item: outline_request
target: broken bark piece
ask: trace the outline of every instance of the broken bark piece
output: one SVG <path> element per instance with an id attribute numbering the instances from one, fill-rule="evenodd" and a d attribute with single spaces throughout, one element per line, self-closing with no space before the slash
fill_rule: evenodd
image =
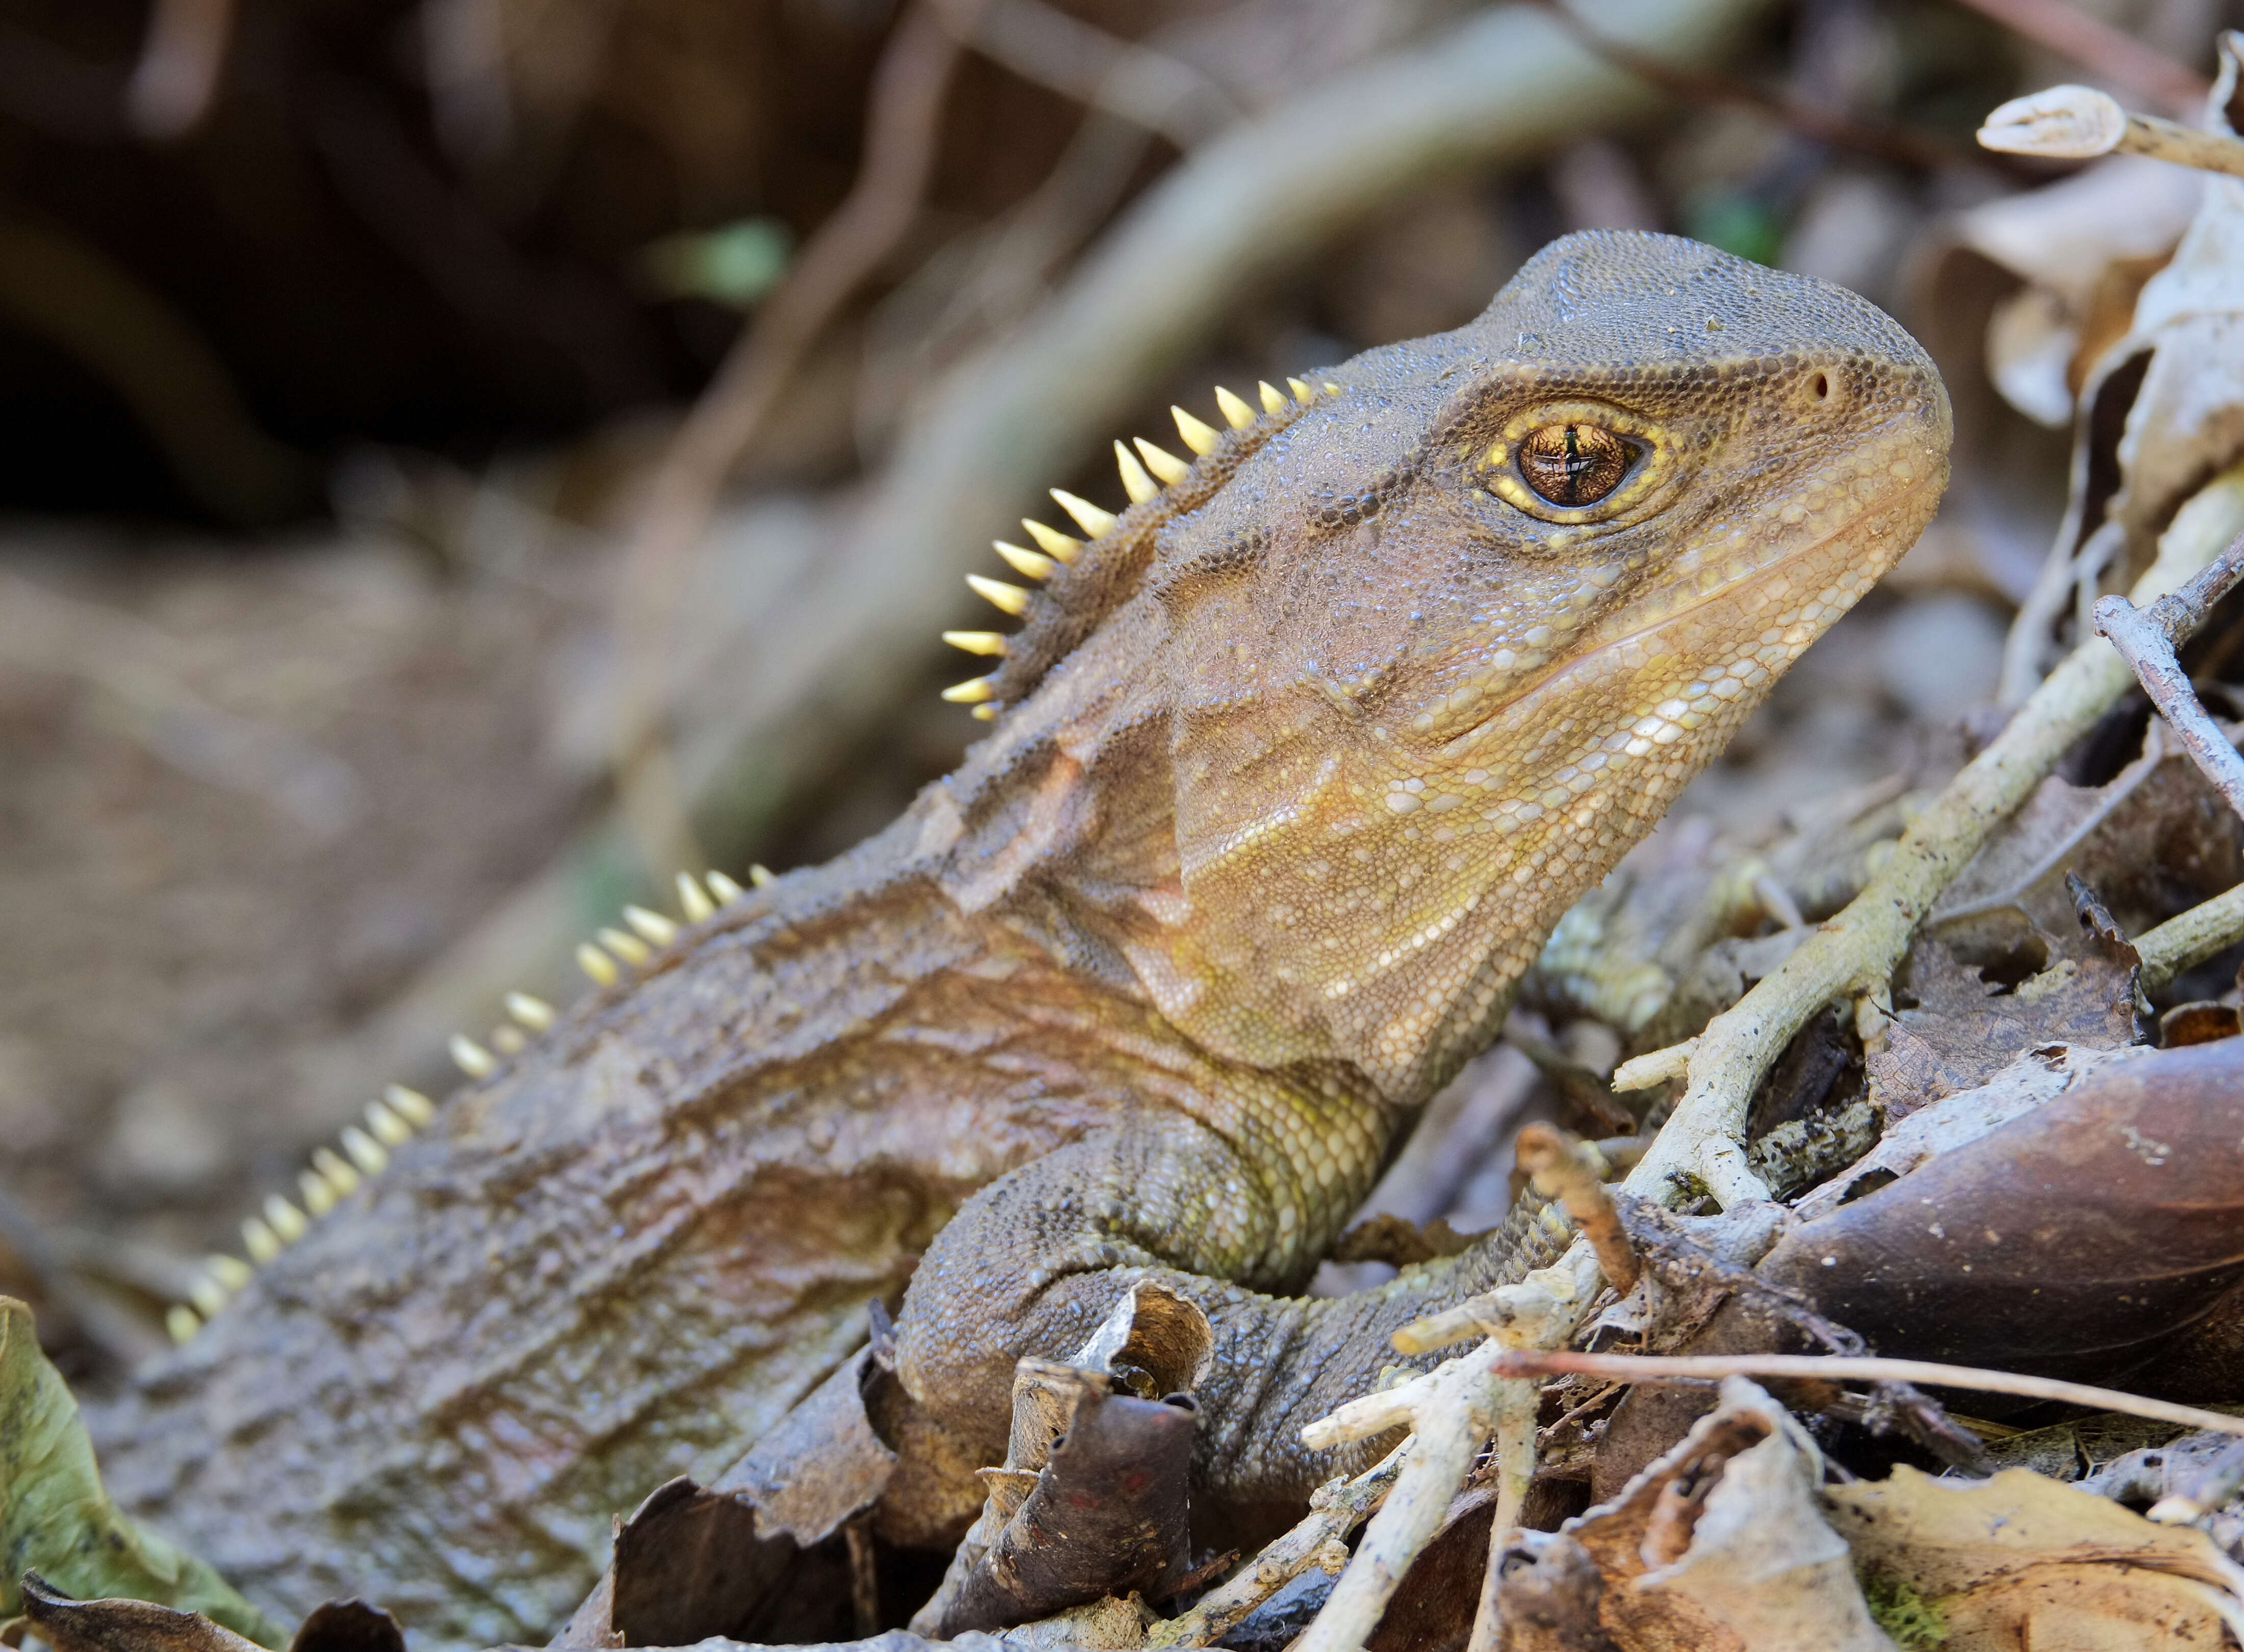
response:
<path id="1" fill-rule="evenodd" d="M 982 1471 L 988 1500 L 934 1596 L 912 1619 L 915 1631 L 943 1635 L 1027 1622 L 1062 1608 L 1134 1589 L 1156 1595 L 1173 1590 L 1191 1569 L 1187 1487 L 1196 1414 L 1189 1392 L 1205 1379 L 1214 1350 L 1212 1327 L 1199 1305 L 1164 1286 L 1142 1279 L 1125 1292 L 1070 1364 L 1023 1359 L 1017 1366 L 1009 1454 L 1001 1468 Z"/>
<path id="2" fill-rule="evenodd" d="M 941 1635 L 1005 1627 L 1070 1606 L 1134 1590 L 1154 1598 L 1171 1591 L 1190 1569 L 1187 1487 L 1196 1413 L 1189 1400 L 1149 1401 L 1113 1394 L 1099 1374 L 1057 1365 L 1037 1375 L 1074 1390 L 1065 1432 L 942 1619 Z"/>

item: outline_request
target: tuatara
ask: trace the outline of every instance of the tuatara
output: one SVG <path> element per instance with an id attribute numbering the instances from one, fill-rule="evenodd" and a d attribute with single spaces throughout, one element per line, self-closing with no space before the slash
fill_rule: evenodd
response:
<path id="1" fill-rule="evenodd" d="M 1470 325 L 1222 404 L 1230 429 L 1179 415 L 1190 462 L 1149 446 L 1123 466 L 1134 503 L 1117 518 L 1065 496 L 1089 543 L 1038 527 L 1041 551 L 1004 548 L 1037 589 L 979 582 L 1024 628 L 957 638 L 998 664 L 951 695 L 995 714 L 993 732 L 889 828 L 838 860 L 741 894 L 443 1107 L 429 1127 L 94 1422 L 112 1491 L 278 1612 L 362 1593 L 396 1608 L 422 1646 L 538 1639 L 566 1615 L 603 1562 L 613 1514 L 677 1472 L 708 1476 L 759 1437 L 867 1336 L 869 1302 L 902 1296 L 893 1345 L 926 1541 L 951 1538 L 980 1500 L 973 1467 L 1003 1459 L 1015 1359 L 1066 1356 L 1146 1270 L 1203 1305 L 1218 1331 L 1194 1471 L 1209 1507 L 1296 1500 L 1348 1458 L 1305 1449 L 1297 1428 L 1377 1379 L 1396 1325 L 1496 1278 L 1511 1250 L 1499 1236 L 1352 1298 L 1294 1298 L 1426 1098 L 1488 1039 L 1557 919 L 1653 823 L 1788 664 L 1912 543 L 1943 488 L 1950 415 L 1933 366 L 1899 326 L 1850 293 L 1660 235 L 1593 232 L 1549 246 Z"/>

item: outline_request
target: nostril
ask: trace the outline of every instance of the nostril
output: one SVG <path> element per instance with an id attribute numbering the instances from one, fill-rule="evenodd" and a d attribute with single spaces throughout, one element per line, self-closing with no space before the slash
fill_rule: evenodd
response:
<path id="1" fill-rule="evenodd" d="M 1810 391 L 1815 401 L 1822 401 L 1828 399 L 1832 392 L 1828 374 L 1819 371 L 1811 381 Z"/>

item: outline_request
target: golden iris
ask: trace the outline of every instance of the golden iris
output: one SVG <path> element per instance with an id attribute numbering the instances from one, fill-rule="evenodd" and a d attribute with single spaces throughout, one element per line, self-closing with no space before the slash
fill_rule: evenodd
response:
<path id="1" fill-rule="evenodd" d="M 1610 495 L 1625 477 L 1634 456 L 1634 447 L 1612 431 L 1592 423 L 1568 422 L 1546 425 L 1528 435 L 1517 447 L 1517 463 L 1521 476 L 1536 495 L 1548 503 L 1563 509 L 1592 505 Z"/>

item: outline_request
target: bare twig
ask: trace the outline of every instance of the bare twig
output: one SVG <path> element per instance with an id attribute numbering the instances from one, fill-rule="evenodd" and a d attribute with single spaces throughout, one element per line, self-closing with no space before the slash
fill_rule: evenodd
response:
<path id="1" fill-rule="evenodd" d="M 647 486 L 622 571 L 618 619 L 624 656 L 616 722 L 617 775 L 623 806 L 652 866 L 697 865 L 685 801 L 659 724 L 664 646 L 691 561 L 721 489 L 812 345 L 909 228 L 918 213 L 933 163 L 943 104 L 960 53 L 950 31 L 924 3 L 909 9 L 897 25 L 873 78 L 863 162 L 849 195 L 807 243 L 801 256 L 767 299 L 677 434 Z M 978 10 L 977 0 L 950 0 L 955 23 Z"/>
<path id="2" fill-rule="evenodd" d="M 2140 983 L 2146 993 L 2155 993 L 2185 971 L 2213 957 L 2244 938 L 2244 883 L 2153 928 L 2132 941 L 2139 960 Z"/>
<path id="3" fill-rule="evenodd" d="M 2112 594 L 2099 600 L 2094 608 L 2095 629 L 2112 642 L 2207 778 L 2240 815 L 2244 815 L 2244 760 L 2200 703 L 2177 657 L 2174 647 L 2202 628 L 2214 605 L 2244 579 L 2244 535 L 2240 535 L 2224 552 L 2178 590 L 2162 597 L 2146 610 L 2139 610 L 2125 597 Z"/>
<path id="4" fill-rule="evenodd" d="M 1517 1385 L 1501 1383 L 1491 1375 L 1492 1361 L 1504 1345 L 1496 1339 L 1428 1375 L 1411 1419 L 1416 1433 L 1397 1482 L 1317 1617 L 1296 1643 L 1296 1652 L 1349 1652 L 1364 1645 L 1410 1564 L 1438 1529 L 1443 1514 L 1497 1422 L 1504 1391 Z"/>
<path id="5" fill-rule="evenodd" d="M 1506 1376 L 1525 1379 L 1577 1374 L 1631 1382 L 1715 1381 L 1732 1376 L 1802 1378 L 1831 1381 L 1896 1382 L 1954 1387 L 2080 1406 L 2244 1437 L 2244 1418 L 2087 1385 L 1930 1361 L 1855 1356 L 1750 1354 L 1746 1355 L 1655 1356 L 1575 1352 L 1559 1350 L 1516 1350 L 1497 1356 L 1492 1369 Z"/>
<path id="6" fill-rule="evenodd" d="M 1499 1599 L 1503 1554 L 1515 1534 L 1537 1465 L 1537 1428 L 1540 1389 L 1534 1381 L 1512 1380 L 1498 1383 L 1499 1402 L 1496 1425 L 1495 1465 L 1499 1496 L 1492 1516 L 1484 1579 L 1466 1652 L 1496 1652 L 1502 1636 L 1503 1622 Z"/>
<path id="7" fill-rule="evenodd" d="M 1526 1126 L 1518 1134 L 1515 1152 L 1518 1164 L 1531 1174 L 1536 1192 L 1561 1204 L 1578 1230 L 1591 1243 L 1605 1278 L 1624 1295 L 1633 1287 L 1641 1271 L 1638 1257 L 1601 1178 L 1601 1166 L 1585 1156 L 1580 1140 L 1551 1126 L 1538 1123 Z"/>
<path id="8" fill-rule="evenodd" d="M 1204 1647 L 1222 1636 L 1296 1576 L 1315 1568 L 1337 1572 L 1346 1562 L 1345 1536 L 1381 1506 L 1394 1484 L 1411 1448 L 1407 1441 L 1353 1480 L 1328 1483 L 1312 1496 L 1310 1514 L 1184 1614 L 1147 1628 L 1146 1647 Z"/>
<path id="9" fill-rule="evenodd" d="M 2083 159 L 2114 153 L 2138 154 L 2209 172 L 2244 176 L 2244 141 L 2224 132 L 2198 131 L 2162 118 L 2128 113 L 2110 95 L 2083 85 L 2059 85 L 2004 103 L 1989 114 L 1977 134 L 1978 144 L 1991 151 L 2051 158 Z"/>
<path id="10" fill-rule="evenodd" d="M 2195 71 L 2117 28 L 2061 0 L 1962 0 L 1967 5 L 2031 40 L 2187 117 L 2201 111 L 2211 84 Z"/>
<path id="11" fill-rule="evenodd" d="M 1657 1049 L 1625 1062 L 1614 1072 L 1611 1082 L 1617 1093 L 1639 1090 L 1687 1075 L 1690 1062 L 1699 1046 L 1699 1038 L 1695 1035 L 1679 1043 Z"/>

